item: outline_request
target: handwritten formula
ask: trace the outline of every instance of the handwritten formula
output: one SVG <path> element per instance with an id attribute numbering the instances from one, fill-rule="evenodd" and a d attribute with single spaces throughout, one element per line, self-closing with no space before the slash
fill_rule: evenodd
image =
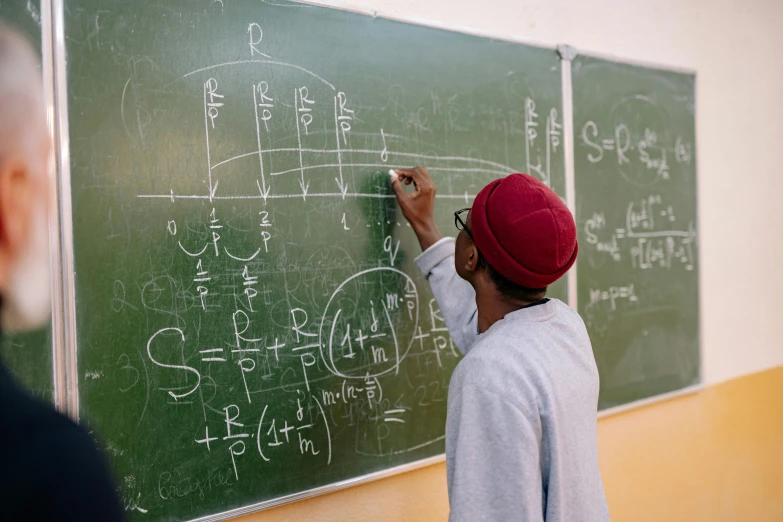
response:
<path id="1" fill-rule="evenodd" d="M 128 510 L 134 519 L 196 518 L 223 509 L 274 499 L 442 454 L 449 378 L 460 358 L 435 300 L 413 260 L 420 250 L 412 230 L 400 213 L 389 183 L 388 170 L 424 164 L 438 184 L 436 217 L 444 233 L 453 236 L 453 211 L 471 204 L 478 191 L 490 181 L 517 172 L 528 172 L 561 193 L 565 185 L 565 137 L 558 57 L 551 53 L 508 43 L 470 39 L 489 60 L 474 65 L 486 71 L 486 79 L 467 77 L 451 65 L 432 78 L 398 74 L 415 63 L 407 58 L 386 64 L 364 58 L 359 47 L 320 48 L 334 34 L 297 36 L 248 7 L 239 18 L 230 2 L 214 2 L 208 15 L 171 21 L 165 8 L 159 15 L 187 36 L 208 21 L 221 29 L 187 40 L 203 51 L 168 66 L 169 54 L 134 56 L 119 71 L 109 104 L 116 121 L 113 132 L 88 134 L 97 144 L 74 149 L 75 165 L 92 165 L 85 151 L 96 149 L 95 167 L 80 171 L 79 197 L 98 200 L 78 208 L 99 215 L 97 233 L 76 230 L 82 245 L 97 241 L 95 278 L 82 278 L 94 317 L 84 327 L 84 401 L 106 440 Z M 299 24 L 308 9 L 265 5 L 260 12 Z M 464 52 L 449 44 L 440 49 L 452 64 L 465 64 Z M 115 15 L 98 15 L 101 26 Z"/>

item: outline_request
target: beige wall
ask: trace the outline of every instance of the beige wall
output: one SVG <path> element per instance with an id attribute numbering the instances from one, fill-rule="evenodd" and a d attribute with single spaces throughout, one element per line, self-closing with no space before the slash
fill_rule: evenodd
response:
<path id="1" fill-rule="evenodd" d="M 783 0 L 350 0 L 346 2 L 320 0 L 324 4 L 352 6 L 398 17 L 411 18 L 466 28 L 503 37 L 521 38 L 550 44 L 567 43 L 579 49 L 613 54 L 621 57 L 687 67 L 697 71 L 697 125 L 703 366 L 705 383 L 709 384 L 783 364 L 783 339 L 776 328 L 783 318 L 783 271 L 778 267 L 783 259 L 783 172 L 776 154 L 783 146 Z"/>

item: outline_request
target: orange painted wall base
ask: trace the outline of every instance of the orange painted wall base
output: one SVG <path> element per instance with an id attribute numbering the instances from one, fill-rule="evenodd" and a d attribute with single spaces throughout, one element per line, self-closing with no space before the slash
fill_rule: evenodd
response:
<path id="1" fill-rule="evenodd" d="M 613 522 L 778 522 L 783 521 L 783 366 L 706 388 L 700 392 L 602 419 L 599 423 L 600 463 Z M 440 464 L 343 491 L 236 519 L 240 522 L 287 521 L 352 522 L 445 521 L 449 518 L 444 465 Z"/>
<path id="2" fill-rule="evenodd" d="M 783 366 L 713 386 L 699 393 L 602 420 L 599 424 L 600 462 L 613 521 L 632 522 L 735 522 L 783 522 Z"/>

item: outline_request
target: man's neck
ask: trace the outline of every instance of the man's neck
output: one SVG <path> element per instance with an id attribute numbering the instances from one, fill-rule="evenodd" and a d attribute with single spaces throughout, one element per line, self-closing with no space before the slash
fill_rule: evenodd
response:
<path id="1" fill-rule="evenodd" d="M 536 301 L 519 301 L 507 298 L 498 292 L 495 288 L 489 289 L 482 289 L 476 288 L 476 299 L 478 319 L 478 325 L 479 333 L 484 333 L 494 324 L 502 319 L 507 315 L 524 307 L 534 303 Z"/>

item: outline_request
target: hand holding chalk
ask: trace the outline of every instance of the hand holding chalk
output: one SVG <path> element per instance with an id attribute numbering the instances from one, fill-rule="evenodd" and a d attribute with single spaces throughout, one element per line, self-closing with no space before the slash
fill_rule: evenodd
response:
<path id="1" fill-rule="evenodd" d="M 434 211 L 436 187 L 426 168 L 420 167 L 415 167 L 411 169 L 402 169 L 398 172 L 390 169 L 389 173 L 392 183 L 392 188 L 404 217 L 408 220 L 416 235 L 423 250 L 428 248 L 442 237 L 437 225 L 434 220 Z M 402 184 L 414 184 L 414 192 L 407 194 Z"/>
<path id="2" fill-rule="evenodd" d="M 395 181 L 399 181 L 405 185 L 409 185 L 415 182 L 409 171 L 405 170 L 402 170 L 399 172 L 391 168 L 388 172 L 393 185 Z"/>

